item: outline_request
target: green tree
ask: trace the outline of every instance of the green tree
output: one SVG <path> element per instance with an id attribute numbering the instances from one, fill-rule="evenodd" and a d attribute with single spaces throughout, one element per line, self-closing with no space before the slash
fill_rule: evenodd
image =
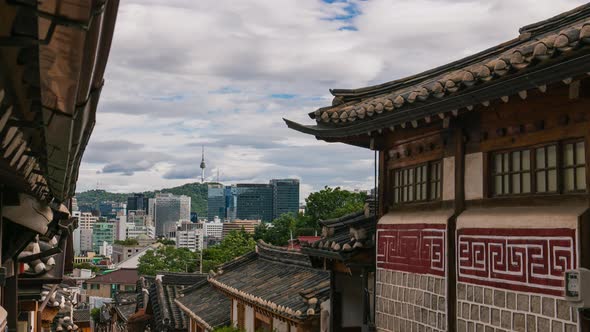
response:
<path id="1" fill-rule="evenodd" d="M 93 308 L 92 310 L 91 308 L 90 315 L 91 317 L 94 322 L 97 323 L 100 321 L 100 308 Z"/>
<path id="2" fill-rule="evenodd" d="M 291 235 L 295 236 L 299 235 L 297 226 L 301 224 L 299 220 L 302 216 L 291 214 L 284 214 L 272 221 L 271 226 L 263 223 L 255 229 L 254 237 L 256 240 L 261 239 L 266 242 L 275 245 L 282 246 L 287 245 Z"/>
<path id="3" fill-rule="evenodd" d="M 145 254 L 139 259 L 138 272 L 142 275 L 154 275 L 158 272 L 195 272 L 199 270 L 198 268 L 200 253 L 198 252 L 192 252 L 186 248 L 176 248 L 172 246 L 162 246 L 154 250 L 147 250 Z"/>
<path id="4" fill-rule="evenodd" d="M 100 270 L 100 268 L 88 262 L 83 262 L 81 263 L 74 263 L 73 267 L 75 268 L 84 269 L 88 269 L 95 273 L 98 273 Z"/>
<path id="5" fill-rule="evenodd" d="M 216 269 L 220 265 L 254 250 L 256 243 L 252 236 L 243 231 L 233 231 L 224 238 L 220 244 L 208 248 L 203 251 L 203 272 Z"/>
<path id="6" fill-rule="evenodd" d="M 137 240 L 138 239 L 132 238 L 127 238 L 129 239 L 121 240 L 116 240 L 115 239 L 114 244 L 117 244 L 127 246 L 134 246 L 139 244 Z"/>
<path id="7" fill-rule="evenodd" d="M 176 244 L 175 240 L 163 238 L 159 238 L 157 241 L 157 242 L 167 246 L 175 245 Z"/>
<path id="8" fill-rule="evenodd" d="M 338 218 L 347 214 L 359 211 L 363 209 L 367 196 L 365 193 L 356 193 L 341 189 L 340 187 L 332 188 L 326 186 L 320 191 L 312 193 L 305 199 L 306 203 L 306 216 L 313 222 L 334 218 Z"/>

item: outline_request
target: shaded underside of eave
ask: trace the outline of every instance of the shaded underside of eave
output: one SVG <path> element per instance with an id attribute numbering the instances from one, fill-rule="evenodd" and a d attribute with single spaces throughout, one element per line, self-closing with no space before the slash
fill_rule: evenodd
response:
<path id="1" fill-rule="evenodd" d="M 584 49 L 574 55 L 550 61 L 544 66 L 536 66 L 519 71 L 515 74 L 484 83 L 479 84 L 452 95 L 446 96 L 440 99 L 432 98 L 423 102 L 417 101 L 410 105 L 375 117 L 369 120 L 360 120 L 355 123 L 340 126 L 320 125 L 303 125 L 287 119 L 283 119 L 288 127 L 297 131 L 314 136 L 319 139 L 330 141 L 337 141 L 346 137 L 366 135 L 376 130 L 396 126 L 411 121 L 420 120 L 426 117 L 464 108 L 470 106 L 496 100 L 504 96 L 512 96 L 523 90 L 535 89 L 539 86 L 559 82 L 566 79 L 582 75 L 586 76 L 590 69 L 590 49 Z"/>

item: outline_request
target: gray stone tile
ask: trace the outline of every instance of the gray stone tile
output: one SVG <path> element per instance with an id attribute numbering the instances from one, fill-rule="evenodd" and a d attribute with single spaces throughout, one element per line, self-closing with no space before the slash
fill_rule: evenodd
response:
<path id="1" fill-rule="evenodd" d="M 540 296 L 532 295 L 531 294 L 530 303 L 530 311 L 537 314 L 541 313 L 541 300 Z"/>
<path id="2" fill-rule="evenodd" d="M 565 332 L 577 332 L 577 326 L 572 324 L 565 324 Z"/>
<path id="3" fill-rule="evenodd" d="M 490 326 L 485 326 L 485 332 L 494 332 L 494 328 Z"/>
<path id="4" fill-rule="evenodd" d="M 431 276 L 429 276 L 428 279 L 428 291 L 430 292 L 434 292 L 434 288 L 435 278 Z"/>
<path id="5" fill-rule="evenodd" d="M 463 303 L 462 306 L 462 317 L 468 319 L 469 319 L 470 313 L 470 308 L 469 303 Z"/>
<path id="6" fill-rule="evenodd" d="M 431 305 L 431 299 L 432 295 L 430 293 L 426 292 L 425 291 L 424 296 L 423 306 L 429 308 Z"/>
<path id="7" fill-rule="evenodd" d="M 475 331 L 478 332 L 485 332 L 484 325 L 480 323 L 476 323 L 476 326 Z"/>
<path id="8" fill-rule="evenodd" d="M 523 294 L 518 294 L 517 297 L 517 309 L 523 311 L 529 311 L 529 295 Z"/>
<path id="9" fill-rule="evenodd" d="M 514 313 L 513 316 L 513 330 L 519 332 L 525 332 L 526 330 L 526 323 L 525 314 L 519 313 Z"/>
<path id="10" fill-rule="evenodd" d="M 495 326 L 500 326 L 501 324 L 501 313 L 499 309 L 493 308 L 491 310 L 491 317 L 492 319 L 491 324 Z"/>
<path id="11" fill-rule="evenodd" d="M 511 329 L 512 327 L 512 314 L 510 311 L 502 310 L 501 315 L 501 327 L 505 329 Z"/>
<path id="12" fill-rule="evenodd" d="M 571 312 L 572 322 L 577 323 L 578 319 L 578 314 L 579 316 L 578 310 L 577 312 L 576 308 L 571 308 Z"/>
<path id="13" fill-rule="evenodd" d="M 536 317 L 532 315 L 527 315 L 527 332 L 535 332 L 537 331 L 536 326 Z"/>
<path id="14" fill-rule="evenodd" d="M 467 328 L 468 332 L 475 332 L 475 324 L 472 322 L 468 322 L 467 324 Z"/>
<path id="15" fill-rule="evenodd" d="M 467 326 L 466 321 L 459 319 L 457 323 L 457 331 L 460 332 L 467 332 Z"/>
<path id="16" fill-rule="evenodd" d="M 493 293 L 492 289 L 488 288 L 485 288 L 484 291 L 484 304 L 488 305 L 492 305 L 493 301 Z"/>
<path id="17" fill-rule="evenodd" d="M 474 286 L 468 284 L 466 287 L 466 299 L 469 301 L 473 301 L 473 290 Z"/>
<path id="18" fill-rule="evenodd" d="M 552 324 L 551 331 L 552 332 L 563 332 L 564 330 L 564 325 L 563 323 L 559 321 L 553 320 L 551 326 Z"/>
<path id="19" fill-rule="evenodd" d="M 431 304 L 430 308 L 432 308 L 434 310 L 438 310 L 438 296 L 434 295 L 432 295 L 431 298 Z"/>
<path id="20" fill-rule="evenodd" d="M 554 317 L 555 315 L 555 299 L 546 297 L 542 297 L 542 314 L 545 316 L 550 317 Z"/>
<path id="21" fill-rule="evenodd" d="M 470 316 L 471 320 L 479 320 L 479 306 L 475 304 L 472 304 L 471 307 L 471 312 Z"/>
<path id="22" fill-rule="evenodd" d="M 457 290 L 457 299 L 460 300 L 465 300 L 466 298 L 466 285 L 462 283 L 459 283 L 458 282 L 456 292 Z"/>
<path id="23" fill-rule="evenodd" d="M 474 302 L 482 304 L 483 302 L 483 288 L 478 286 L 474 286 Z"/>
<path id="24" fill-rule="evenodd" d="M 429 277 L 423 275 L 421 279 L 420 288 L 423 290 L 427 290 L 428 280 Z"/>
<path id="25" fill-rule="evenodd" d="M 446 298 L 443 296 L 439 296 L 438 299 L 438 310 L 446 312 Z"/>
<path id="26" fill-rule="evenodd" d="M 550 320 L 545 318 L 539 317 L 537 317 L 537 331 L 550 331 L 551 326 L 550 325 Z"/>
<path id="27" fill-rule="evenodd" d="M 498 307 L 503 308 L 505 307 L 506 299 L 506 292 L 499 290 L 494 290 L 494 306 Z"/>
<path id="28" fill-rule="evenodd" d="M 506 307 L 509 309 L 515 310 L 516 308 L 516 294 L 511 292 L 507 292 L 506 295 Z"/>
<path id="29" fill-rule="evenodd" d="M 557 318 L 568 321 L 571 320 L 570 315 L 570 310 L 571 308 L 569 304 L 565 300 L 557 299 L 556 305 L 557 317 Z"/>
<path id="30" fill-rule="evenodd" d="M 485 306 L 480 306 L 480 320 L 485 323 L 490 323 L 490 308 Z"/>

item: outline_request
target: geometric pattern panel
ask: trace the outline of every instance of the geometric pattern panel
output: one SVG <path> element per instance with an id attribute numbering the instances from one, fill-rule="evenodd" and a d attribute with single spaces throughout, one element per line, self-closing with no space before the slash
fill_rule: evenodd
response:
<path id="1" fill-rule="evenodd" d="M 573 269 L 577 267 L 576 250 L 576 231 L 572 229 L 520 229 L 469 228 L 457 230 L 458 281 L 484 285 L 518 291 L 541 293 L 559 296 L 563 296 L 563 275 L 566 270 Z"/>
<path id="2" fill-rule="evenodd" d="M 446 224 L 385 224 L 377 226 L 377 267 L 385 269 L 408 272 L 444 276 L 445 272 Z"/>

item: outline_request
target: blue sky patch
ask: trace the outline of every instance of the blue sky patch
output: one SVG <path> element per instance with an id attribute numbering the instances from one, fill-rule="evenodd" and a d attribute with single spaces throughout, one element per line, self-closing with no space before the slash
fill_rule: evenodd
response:
<path id="1" fill-rule="evenodd" d="M 296 95 L 295 94 L 279 93 L 277 94 L 271 94 L 270 97 L 276 99 L 292 99 L 296 97 Z"/>

